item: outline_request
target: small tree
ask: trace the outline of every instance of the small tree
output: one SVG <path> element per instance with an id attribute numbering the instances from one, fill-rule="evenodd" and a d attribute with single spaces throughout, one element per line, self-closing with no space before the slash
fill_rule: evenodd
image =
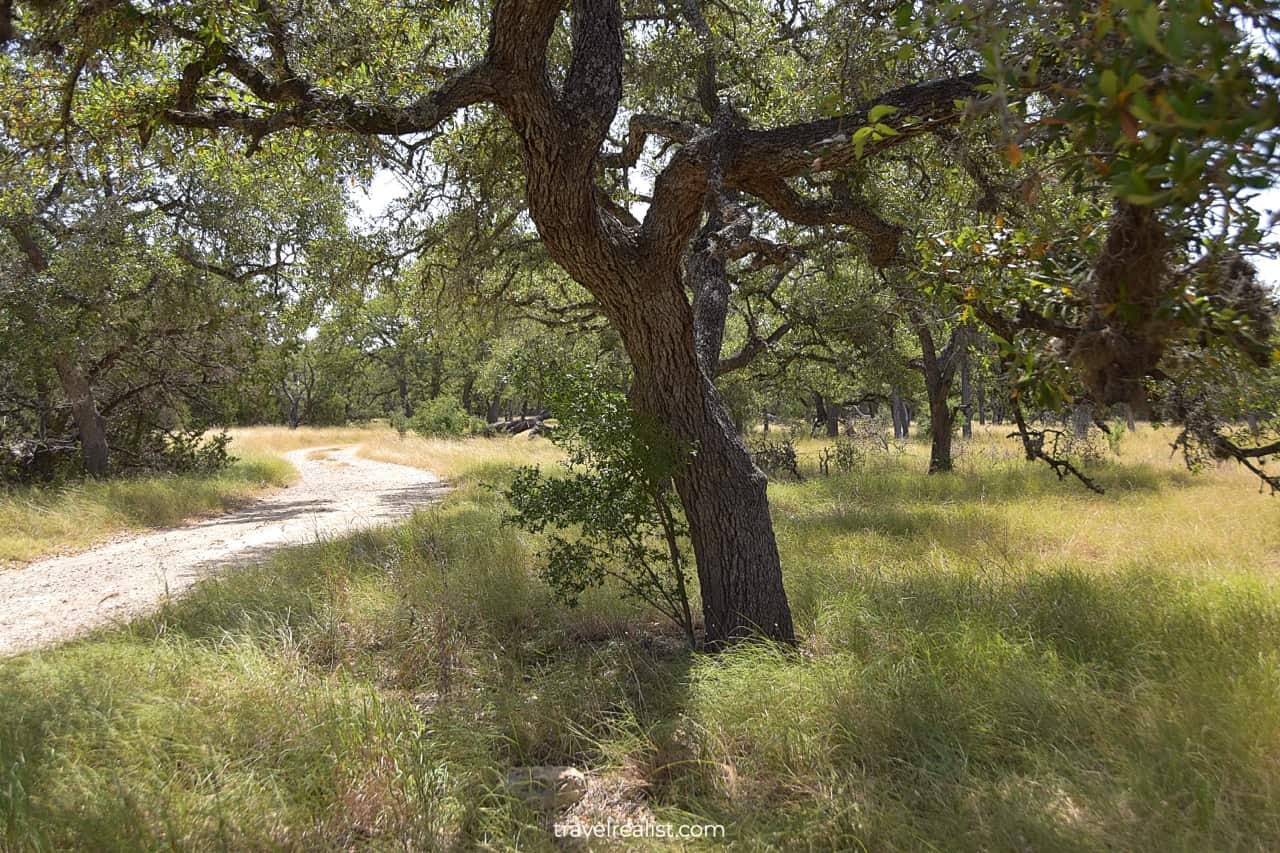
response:
<path id="1" fill-rule="evenodd" d="M 551 477 L 536 467 L 521 468 L 506 494 L 513 510 L 508 519 L 529 532 L 548 533 L 548 545 L 539 555 L 546 562 L 541 573 L 561 601 L 576 607 L 581 592 L 612 577 L 623 585 L 627 595 L 651 605 L 681 628 L 691 648 L 697 646 L 686 582 L 687 559 L 681 544 L 688 532 L 674 493 L 673 476 L 690 454 L 654 421 L 638 414 L 623 394 L 613 389 L 589 367 L 554 374 L 539 390 L 560 423 L 551 440 L 566 450 L 565 472 Z"/>

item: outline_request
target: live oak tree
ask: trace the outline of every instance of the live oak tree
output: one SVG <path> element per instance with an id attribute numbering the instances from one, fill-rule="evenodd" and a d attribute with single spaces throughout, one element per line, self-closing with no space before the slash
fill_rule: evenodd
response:
<path id="1" fill-rule="evenodd" d="M 284 194 L 245 182 L 246 172 L 219 158 L 226 150 L 213 145 L 198 153 L 158 144 L 141 153 L 129 142 L 100 143 L 89 130 L 59 120 L 72 103 L 57 60 L 41 56 L 20 64 L 7 55 L 0 62 L 0 88 L 7 94 L 0 143 L 0 308 L 5 320 L 4 356 L 19 369 L 6 373 L 0 392 L 5 418 L 0 440 L 21 459 L 19 474 L 49 476 L 58 453 L 78 447 L 84 473 L 100 478 L 115 468 L 157 464 L 158 432 L 208 422 L 222 414 L 220 393 L 255 357 L 266 311 L 297 264 L 302 241 L 319 246 L 321 236 L 343 226 L 334 180 L 289 169 L 295 193 Z M 285 177 L 276 158 L 264 157 L 255 165 L 259 176 Z"/>
<path id="2" fill-rule="evenodd" d="M 1225 76 L 1192 80 L 1185 88 L 1264 86 L 1247 68 L 1249 48 L 1224 35 L 1201 54 L 1184 46 L 1211 42 L 1214 27 L 1239 32 L 1238 11 L 1208 3 L 1180 3 L 1168 19 L 1156 4 L 987 4 L 970 20 L 960 4 L 944 4 L 955 26 L 903 34 L 921 7 L 855 3 L 758 5 L 626 4 L 613 0 L 497 0 L 490 6 L 390 7 L 371 2 L 132 3 L 127 0 L 6 4 L 4 33 L 29 48 L 66 56 L 68 88 L 113 93 L 121 123 L 131 124 L 144 143 L 167 128 L 241 132 L 253 150 L 284 130 L 327 145 L 333 132 L 412 151 L 450 127 L 503 119 L 518 142 L 529 217 L 551 258 L 588 292 L 622 339 L 634 369 L 633 403 L 694 451 L 675 479 L 697 561 L 708 640 L 714 644 L 755 633 L 790 641 L 794 634 L 770 520 L 764 475 L 753 465 L 715 387 L 731 290 L 726 268 L 744 258 L 773 256 L 777 246 L 754 222 L 769 214 L 800 226 L 834 228 L 863 245 L 872 264 L 887 266 L 899 261 L 902 225 L 888 221 L 861 194 L 853 174 L 922 136 L 972 118 L 1009 135 L 1009 160 L 1019 157 L 1019 125 L 1048 104 L 1089 107 L 1092 90 L 1114 100 L 1123 85 L 1134 107 L 1106 112 L 1107 145 L 1124 144 L 1131 122 L 1148 122 L 1163 142 L 1178 123 L 1160 112 L 1158 89 L 1187 83 L 1160 70 L 1200 61 Z M 1168 289 L 1161 257 L 1116 251 L 1101 270 L 1090 317 L 1067 356 L 1083 363 L 1103 347 L 1088 384 L 1104 397 L 1117 396 L 1154 367 L 1171 331 L 1149 317 Z M 1126 233 L 1155 234 L 1152 174 L 1130 169 L 1115 222 Z M 1069 128 L 1056 142 L 1083 152 L 1096 149 L 1098 123 L 1087 110 L 1051 116 Z M 1258 114 L 1274 116 L 1274 98 L 1229 127 L 1232 143 L 1260 136 Z M 1128 300 L 1115 262 L 1147 264 L 1137 300 Z M 1096 72 L 1107 56 L 1137 57 L 1136 83 L 1128 67 Z M 652 181 L 629 182 L 617 173 L 648 169 Z M 1136 321 L 1105 309 L 1132 303 Z M 1152 105 L 1149 119 L 1135 112 L 1140 94 Z M 1181 26 L 1179 45 L 1161 33 Z M 1228 136 L 1219 126 L 1205 131 L 1214 140 Z M 1269 21 L 1259 12 L 1251 25 L 1265 29 Z M 1222 112 L 1242 107 L 1227 96 Z"/>

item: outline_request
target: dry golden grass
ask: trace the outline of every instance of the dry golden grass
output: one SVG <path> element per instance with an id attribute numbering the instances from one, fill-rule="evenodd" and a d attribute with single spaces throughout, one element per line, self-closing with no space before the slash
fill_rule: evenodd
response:
<path id="1" fill-rule="evenodd" d="M 241 448 L 260 453 L 282 453 L 307 447 L 328 448 L 336 446 L 356 446 L 358 454 L 366 458 L 428 470 L 445 479 L 453 479 L 465 473 L 478 473 L 484 469 L 505 469 L 516 465 L 549 464 L 561 458 L 560 451 L 547 440 L 525 435 L 462 439 L 426 438 L 412 434 L 401 435 L 381 422 L 363 426 L 334 428 L 300 427 L 296 429 L 276 426 L 243 428 L 231 430 L 234 448 Z"/>
<path id="2" fill-rule="evenodd" d="M 1060 484 L 1041 463 L 1026 463 L 1017 442 L 1007 439 L 1009 427 L 975 427 L 974 439 L 955 442 L 956 471 L 948 476 L 919 477 L 927 467 L 929 446 L 914 436 L 901 456 L 869 459 L 858 475 L 798 485 L 780 481 L 770 489 L 784 535 L 812 536 L 854 562 L 877 564 L 885 560 L 885 549 L 897 549 L 909 538 L 908 549 L 923 561 L 944 553 L 1018 571 L 1070 564 L 1095 573 L 1150 565 L 1208 576 L 1246 572 L 1271 577 L 1280 562 L 1280 500 L 1259 491 L 1257 478 L 1232 462 L 1193 473 L 1186 470 L 1181 457 L 1170 455 L 1174 431 L 1142 425 L 1121 437 L 1118 456 L 1104 447 L 1104 457 L 1088 469 L 1108 494 L 1092 495 L 1072 479 Z M 820 528 L 824 520 L 840 529 L 858 528 L 861 534 L 830 541 Z M 823 440 L 805 438 L 796 445 L 811 467 Z M 807 521 L 802 530 L 794 530 L 786 520 L 801 514 Z"/>
<path id="3" fill-rule="evenodd" d="M 23 487 L 0 493 L 0 564 L 26 562 L 51 553 L 78 550 L 123 533 L 175 525 L 193 517 L 215 515 L 241 505 L 250 498 L 290 482 L 297 474 L 286 462 L 271 453 L 238 453 L 241 459 L 227 469 L 212 475 L 152 475 L 99 481 L 84 481 L 58 487 Z"/>
<path id="4" fill-rule="evenodd" d="M 232 452 L 246 451 L 281 455 L 297 449 L 343 446 L 358 444 L 383 431 L 395 436 L 395 432 L 382 425 L 331 427 L 301 427 L 293 429 L 283 426 L 267 426 L 240 427 L 227 430 L 232 438 Z"/>

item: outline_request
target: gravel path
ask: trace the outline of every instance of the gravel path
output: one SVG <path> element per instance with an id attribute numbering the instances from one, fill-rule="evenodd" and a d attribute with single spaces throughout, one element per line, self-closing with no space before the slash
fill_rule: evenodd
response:
<path id="1" fill-rule="evenodd" d="M 259 561 L 275 549 L 347 533 L 407 515 L 417 506 L 439 498 L 447 488 L 435 475 L 419 469 L 359 458 L 352 448 L 298 450 L 286 455 L 301 475 L 294 484 L 236 511 L 177 528 L 125 538 L 78 554 L 47 558 L 13 570 L 0 570 L 0 656 L 52 645 L 104 624 L 123 621 L 153 608 L 164 597 L 180 594 L 200 580 L 223 569 Z"/>

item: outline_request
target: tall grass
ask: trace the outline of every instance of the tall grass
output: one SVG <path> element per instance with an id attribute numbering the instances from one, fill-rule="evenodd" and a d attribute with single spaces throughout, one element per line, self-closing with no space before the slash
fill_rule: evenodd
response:
<path id="1" fill-rule="evenodd" d="M 148 475 L 98 481 L 84 481 L 56 487 L 22 487 L 0 492 L 0 571 L 6 563 L 26 562 L 54 552 L 84 548 L 113 535 L 151 528 L 170 526 L 196 516 L 218 513 L 237 506 L 261 491 L 287 484 L 297 475 L 290 464 L 275 456 L 254 453 L 238 453 L 240 459 L 223 471 L 210 475 Z"/>
<path id="2" fill-rule="evenodd" d="M 535 577 L 534 539 L 502 524 L 501 496 L 484 486 L 533 443 L 398 444 L 394 434 L 363 449 L 436 468 L 457 482 L 452 497 L 401 525 L 282 552 L 264 566 L 225 575 L 147 619 L 60 648 L 0 662 L 0 842 L 14 849 L 559 849 L 540 818 L 503 793 L 501 775 L 516 764 L 571 763 L 588 769 L 604 791 L 588 815 L 646 814 L 665 822 L 725 823 L 733 850 L 1259 850 L 1280 847 L 1280 593 L 1275 583 L 1278 507 L 1230 469 L 1188 477 L 1158 451 L 1158 440 L 1140 436 L 1096 472 L 1112 489 L 1106 497 L 1090 495 L 1019 459 L 979 458 L 1002 447 L 986 437 L 967 445 L 956 476 L 926 478 L 920 447 L 844 476 L 772 487 L 787 584 L 802 637 L 798 652 L 751 646 L 716 656 L 690 655 L 652 618 L 608 589 L 592 592 L 577 611 L 559 607 Z"/>

